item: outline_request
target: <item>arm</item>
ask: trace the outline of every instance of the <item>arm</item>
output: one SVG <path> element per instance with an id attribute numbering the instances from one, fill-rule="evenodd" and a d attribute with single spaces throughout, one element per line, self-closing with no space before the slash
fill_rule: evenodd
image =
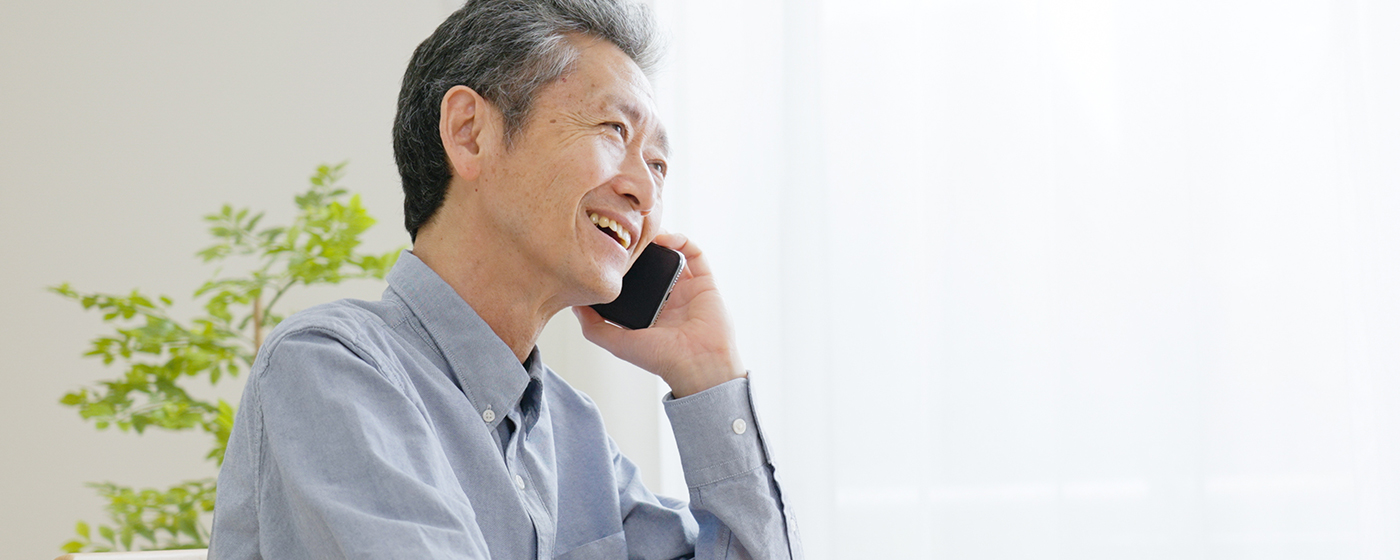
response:
<path id="1" fill-rule="evenodd" d="M 369 351 L 319 330 L 307 329 L 274 340 L 264 347 L 266 364 L 251 377 L 221 477 L 211 558 L 239 557 L 298 558 L 489 558 L 484 539 L 476 524 L 475 515 L 415 398 L 401 388 L 401 380 L 385 373 Z M 224 493 L 232 493 L 226 507 Z"/>
<path id="2" fill-rule="evenodd" d="M 785 504 L 758 423 L 755 418 L 747 379 L 738 379 L 681 399 L 668 399 L 664 404 L 677 441 L 690 497 L 690 508 L 701 526 L 696 546 L 696 558 L 802 558 L 795 525 Z"/>
<path id="3" fill-rule="evenodd" d="M 675 432 L 690 496 L 689 503 L 653 494 L 642 485 L 635 466 L 613 446 L 614 466 L 617 471 L 628 557 L 657 560 L 679 558 L 711 559 L 715 558 L 770 559 L 803 558 L 795 526 L 785 506 L 758 427 L 753 417 L 747 380 L 739 379 L 682 399 L 666 398 L 665 407 Z M 734 420 L 744 420 L 743 430 L 735 430 Z"/>
<path id="4" fill-rule="evenodd" d="M 664 403 L 680 452 L 691 500 L 689 508 L 699 526 L 694 558 L 802 558 L 790 512 L 784 502 L 753 409 L 747 377 L 735 346 L 732 328 L 707 263 L 700 249 L 681 235 L 662 234 L 654 241 L 684 253 L 688 263 L 655 327 L 631 331 L 608 324 L 589 307 L 574 307 L 586 338 L 617 356 L 662 377 L 673 390 Z M 666 532 L 666 527 L 624 523 L 629 543 L 649 532 Z M 628 489 L 623 489 L 624 515 L 630 518 Z M 653 508 L 645 498 L 632 501 Z M 650 497 L 643 487 L 634 496 Z"/>

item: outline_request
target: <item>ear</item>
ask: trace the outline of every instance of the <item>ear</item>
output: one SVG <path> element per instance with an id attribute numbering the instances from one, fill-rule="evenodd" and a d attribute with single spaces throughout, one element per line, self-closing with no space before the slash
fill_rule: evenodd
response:
<path id="1" fill-rule="evenodd" d="M 490 110 L 489 104 L 477 92 L 463 85 L 457 85 L 448 90 L 441 101 L 439 125 L 440 136 L 445 153 L 452 167 L 454 176 L 467 181 L 475 180 L 482 171 L 483 144 L 489 145 L 489 135 L 486 130 L 491 121 L 488 117 Z"/>

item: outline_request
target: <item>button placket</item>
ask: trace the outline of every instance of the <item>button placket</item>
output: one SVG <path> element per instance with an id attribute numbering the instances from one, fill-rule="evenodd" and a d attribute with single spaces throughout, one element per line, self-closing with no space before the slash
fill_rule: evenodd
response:
<path id="1" fill-rule="evenodd" d="M 522 466 L 518 455 L 523 444 L 524 435 L 517 413 L 513 412 L 505 420 L 515 427 L 512 431 L 506 447 L 506 466 L 512 477 L 512 481 L 519 490 L 525 490 L 525 482 L 523 477 L 518 473 Z"/>

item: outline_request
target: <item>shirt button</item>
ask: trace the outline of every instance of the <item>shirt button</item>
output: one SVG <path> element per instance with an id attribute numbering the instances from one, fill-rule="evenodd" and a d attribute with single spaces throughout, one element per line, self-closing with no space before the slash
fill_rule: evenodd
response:
<path id="1" fill-rule="evenodd" d="M 521 490 L 525 489 L 525 482 L 521 476 L 517 474 L 514 478 L 516 486 Z"/>
<path id="2" fill-rule="evenodd" d="M 745 433 L 747 428 L 746 422 L 742 419 L 735 419 L 732 425 L 732 428 L 735 434 L 739 434 L 741 435 Z"/>
<path id="3" fill-rule="evenodd" d="M 495 418 L 495 414 L 493 410 L 487 409 L 482 413 L 482 417 L 484 421 L 488 423 L 493 422 Z"/>

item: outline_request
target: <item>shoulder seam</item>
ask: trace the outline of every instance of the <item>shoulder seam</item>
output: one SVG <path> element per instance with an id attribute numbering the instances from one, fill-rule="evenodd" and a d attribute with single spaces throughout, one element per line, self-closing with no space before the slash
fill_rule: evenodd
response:
<path id="1" fill-rule="evenodd" d="M 353 352 L 357 357 L 363 360 L 378 374 L 393 385 L 396 389 L 402 393 L 406 392 L 404 381 L 397 376 L 389 375 L 382 366 L 367 349 L 354 338 L 346 333 L 320 325 L 308 325 L 283 333 L 277 337 L 275 341 L 268 341 L 264 348 L 268 355 L 262 371 L 266 372 L 271 363 L 278 346 L 288 338 L 300 334 L 314 333 L 323 335 L 343 345 Z M 257 377 L 262 380 L 263 375 Z"/>

